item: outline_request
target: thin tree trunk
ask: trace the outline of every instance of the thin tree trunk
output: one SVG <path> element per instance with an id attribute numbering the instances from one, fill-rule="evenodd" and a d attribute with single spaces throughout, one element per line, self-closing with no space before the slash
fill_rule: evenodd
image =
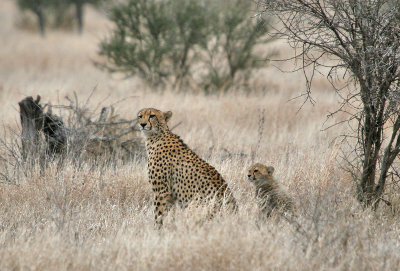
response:
<path id="1" fill-rule="evenodd" d="M 399 133 L 400 129 L 400 117 L 396 117 L 398 118 L 393 126 L 392 135 L 390 140 L 385 150 L 384 155 L 382 160 L 381 173 L 379 177 L 378 183 L 375 188 L 375 195 L 377 199 L 373 207 L 375 210 L 378 206 L 380 197 L 382 196 L 384 189 L 385 183 L 389 169 L 393 163 L 394 159 L 396 158 L 400 151 L 400 137 Z"/>
<path id="2" fill-rule="evenodd" d="M 371 104 L 366 104 L 365 107 L 364 128 L 363 132 L 364 141 L 362 142 L 364 150 L 364 156 L 362 168 L 362 174 L 358 189 L 358 200 L 366 206 L 370 205 L 374 196 L 375 176 L 376 172 L 377 160 L 380 148 L 375 144 L 377 139 L 376 122 L 371 116 L 375 116 L 376 115 L 373 108 Z"/>
<path id="3" fill-rule="evenodd" d="M 376 170 L 377 160 L 373 158 L 374 155 L 371 151 L 365 158 L 363 164 L 363 168 L 362 175 L 359 186 L 358 197 L 359 201 L 363 203 L 365 206 L 369 206 L 372 202 L 372 200 L 374 196 L 374 186 L 375 176 Z"/>
<path id="4" fill-rule="evenodd" d="M 78 22 L 78 30 L 79 34 L 82 34 L 83 30 L 83 9 L 84 1 L 82 0 L 78 0 L 75 2 L 76 8 L 76 15 Z"/>
<path id="5" fill-rule="evenodd" d="M 41 9 L 40 8 L 36 10 L 35 13 L 37 16 L 38 20 L 38 24 L 40 32 L 43 38 L 44 36 L 45 38 L 45 18 L 43 13 Z"/>

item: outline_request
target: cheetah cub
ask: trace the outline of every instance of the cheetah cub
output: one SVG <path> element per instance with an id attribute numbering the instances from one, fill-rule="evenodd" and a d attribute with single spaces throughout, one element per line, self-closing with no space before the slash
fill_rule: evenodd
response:
<path id="1" fill-rule="evenodd" d="M 213 198 L 217 198 L 217 208 L 224 200 L 230 208 L 236 210 L 236 203 L 227 184 L 217 170 L 202 159 L 196 154 L 176 135 L 171 132 L 167 124 L 172 115 L 171 111 L 165 112 L 152 108 L 146 108 L 138 111 L 138 118 L 139 126 L 145 139 L 146 148 L 148 157 L 148 176 L 155 196 L 154 203 L 154 207 L 155 217 L 157 224 L 161 225 L 163 218 L 173 204 L 178 203 L 185 208 L 192 201 L 202 202 Z"/>
<path id="2" fill-rule="evenodd" d="M 259 163 L 257 163 L 250 167 L 248 174 L 248 180 L 255 185 L 256 191 L 256 195 L 261 211 L 268 216 L 270 216 L 273 210 L 279 209 L 283 211 L 293 211 L 293 203 L 291 199 L 284 193 L 273 176 L 274 171 L 274 167 L 270 166 L 266 166 Z"/>

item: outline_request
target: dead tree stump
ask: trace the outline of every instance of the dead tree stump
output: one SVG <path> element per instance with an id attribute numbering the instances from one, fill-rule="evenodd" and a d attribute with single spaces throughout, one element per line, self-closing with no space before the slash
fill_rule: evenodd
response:
<path id="1" fill-rule="evenodd" d="M 42 108 L 39 103 L 40 101 L 40 96 L 37 96 L 37 99 L 35 100 L 30 96 L 19 102 L 20 111 L 20 115 L 22 130 L 22 135 L 21 139 L 22 143 L 22 152 L 25 159 L 32 153 L 36 153 L 38 151 L 39 141 L 39 132 L 42 128 L 43 118 L 43 112 Z"/>
<path id="2" fill-rule="evenodd" d="M 40 142 L 41 132 L 45 135 L 46 151 L 49 154 L 60 154 L 65 148 L 67 139 L 65 126 L 62 120 L 58 116 L 51 114 L 51 109 L 45 113 L 42 106 L 40 104 L 40 98 L 39 94 L 35 100 L 30 96 L 19 102 L 22 131 L 22 150 L 24 158 L 33 153 L 37 153 L 40 151 L 41 141 Z"/>

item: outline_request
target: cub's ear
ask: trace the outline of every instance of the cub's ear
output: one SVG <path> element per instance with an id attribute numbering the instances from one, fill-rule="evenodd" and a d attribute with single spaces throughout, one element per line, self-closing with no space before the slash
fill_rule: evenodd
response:
<path id="1" fill-rule="evenodd" d="M 168 112 L 164 112 L 164 117 L 166 122 L 168 122 L 172 116 L 172 112 L 170 111 L 166 111 Z"/>
<path id="2" fill-rule="evenodd" d="M 272 175 L 273 174 L 275 169 L 273 168 L 275 167 L 270 166 L 266 168 L 268 169 L 267 170 L 268 174 Z"/>

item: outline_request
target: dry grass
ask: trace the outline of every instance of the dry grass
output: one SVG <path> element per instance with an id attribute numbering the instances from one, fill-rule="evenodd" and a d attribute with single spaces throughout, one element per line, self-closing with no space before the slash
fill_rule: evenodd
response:
<path id="1" fill-rule="evenodd" d="M 153 107 L 173 111 L 172 125 L 182 122 L 175 130 L 195 151 L 218 169 L 226 179 L 240 205 L 239 214 L 221 213 L 212 221 L 205 220 L 202 208 L 175 209 L 169 216 L 162 230 L 156 230 L 153 223 L 151 188 L 147 181 L 145 161 L 139 160 L 114 166 L 97 168 L 87 163 L 74 164 L 68 160 L 61 167 L 54 161 L 42 173 L 38 167 L 30 168 L 16 179 L 17 185 L 0 183 L 0 270 L 255 270 L 396 270 L 400 265 L 400 216 L 383 205 L 377 212 L 363 211 L 353 197 L 354 186 L 351 180 L 338 169 L 337 158 L 338 146 L 334 138 L 343 131 L 337 128 L 321 132 L 328 111 L 332 111 L 338 102 L 323 78 L 318 78 L 314 96 L 317 102 L 315 106 L 307 104 L 297 113 L 302 100 L 287 101 L 304 89 L 302 74 L 284 74 L 271 67 L 259 73 L 254 80 L 257 89 L 250 95 L 239 92 L 222 96 L 205 96 L 201 94 L 177 94 L 170 91 L 160 94 L 150 92 L 134 80 L 119 80 L 94 68 L 90 60 L 96 58 L 97 43 L 110 27 L 104 17 L 91 10 L 88 14 L 86 31 L 82 37 L 66 32 L 49 32 L 46 40 L 34 33 L 18 31 L 13 22 L 16 11 L 12 0 L 2 0 L 0 4 L 0 112 L 4 126 L 18 129 L 19 120 L 17 102 L 26 96 L 40 94 L 46 100 L 57 103 L 75 90 L 84 99 L 96 85 L 97 89 L 91 101 L 93 109 L 101 102 L 108 104 L 135 95 L 119 104 L 118 112 L 131 120 L 142 107 Z M 254 150 L 255 161 L 274 165 L 277 177 L 295 202 L 297 217 L 291 224 L 278 216 L 263 223 L 259 221 L 252 186 L 244 177 L 251 162 Z M 263 134 L 259 135 L 260 113 L 264 110 Z M 272 46 L 282 47 L 283 43 Z"/>

